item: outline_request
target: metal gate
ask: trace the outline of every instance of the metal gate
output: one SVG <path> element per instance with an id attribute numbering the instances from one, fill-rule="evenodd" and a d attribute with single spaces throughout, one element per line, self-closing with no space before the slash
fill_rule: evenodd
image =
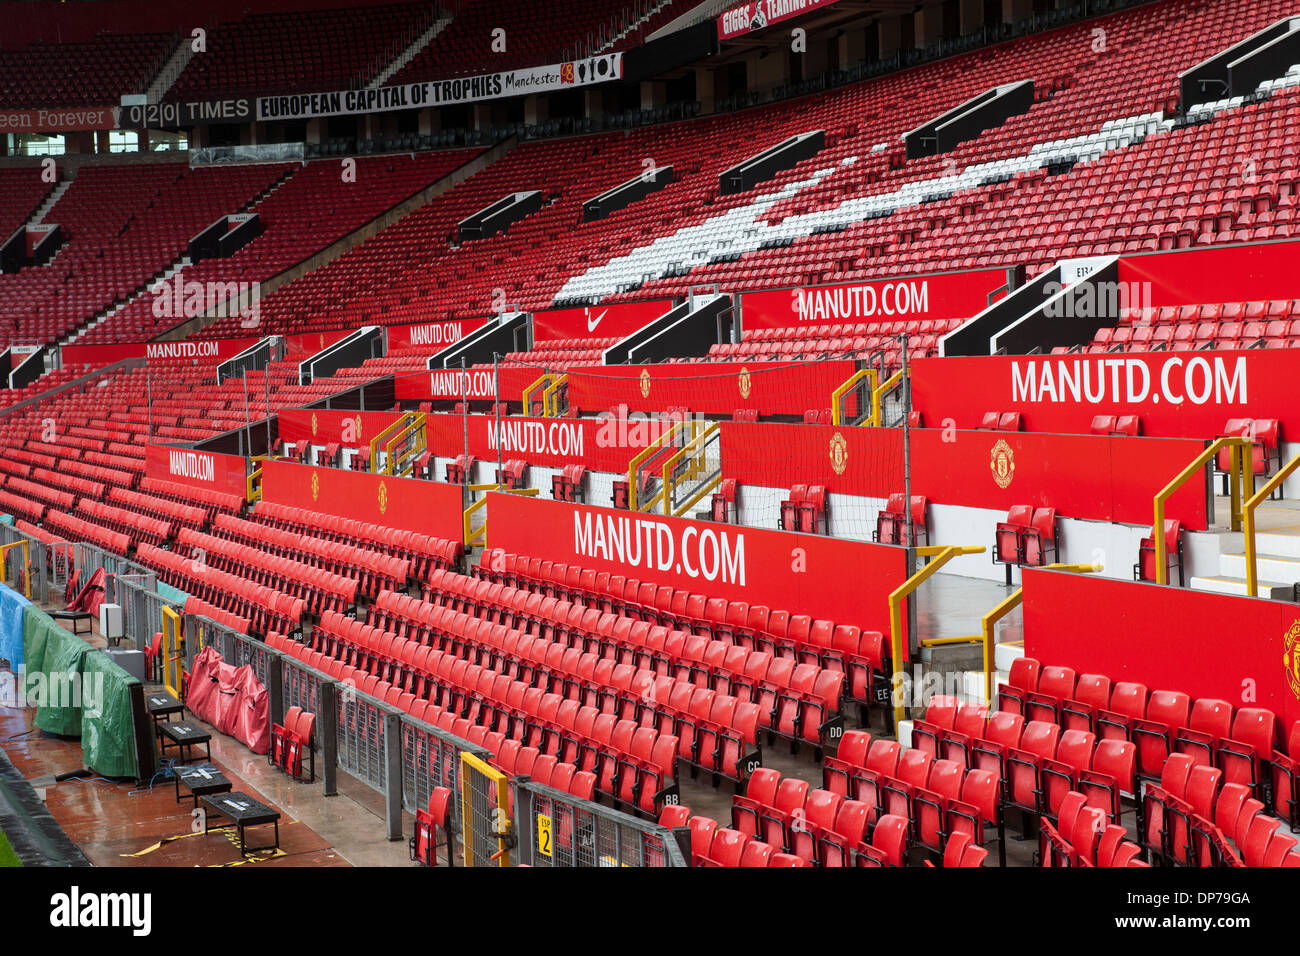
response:
<path id="1" fill-rule="evenodd" d="M 463 753 L 461 759 L 461 805 L 462 843 L 465 866 L 492 867 L 507 867 L 511 865 L 511 851 L 516 844 L 509 815 L 508 800 L 509 781 L 505 774 L 469 753 Z"/>

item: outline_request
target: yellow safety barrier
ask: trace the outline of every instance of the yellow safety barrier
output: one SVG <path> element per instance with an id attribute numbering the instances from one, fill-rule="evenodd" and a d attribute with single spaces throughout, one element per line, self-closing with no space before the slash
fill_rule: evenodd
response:
<path id="1" fill-rule="evenodd" d="M 515 843 L 508 807 L 509 780 L 501 771 L 467 752 L 462 752 L 459 771 L 463 862 L 467 867 L 482 866 L 507 867 L 511 865 L 509 852 Z"/>
<path id="2" fill-rule="evenodd" d="M 559 401 L 558 390 L 568 384 L 568 375 L 564 374 L 557 377 L 543 392 L 543 417 L 559 417 L 560 413 L 558 406 Z"/>
<path id="3" fill-rule="evenodd" d="M 1256 531 L 1254 514 L 1257 507 L 1273 493 L 1300 465 L 1299 455 L 1284 466 L 1244 503 L 1242 516 L 1246 556 L 1246 571 L 1248 594 L 1253 597 L 1257 595 L 1258 584 Z M 1253 472 L 1253 461 L 1251 467 L 1245 469 Z"/>
<path id="4" fill-rule="evenodd" d="M 869 423 L 876 428 L 882 425 L 884 397 L 902 382 L 904 374 L 901 369 L 872 391 L 872 408 Z"/>
<path id="5" fill-rule="evenodd" d="M 661 475 L 662 481 L 662 495 L 665 515 L 680 515 L 685 513 L 716 487 L 721 481 L 720 474 L 706 482 L 686 502 L 673 511 L 671 491 L 675 485 L 672 473 L 680 460 L 688 454 L 692 454 L 687 470 L 678 480 L 696 477 L 704 467 L 703 458 L 703 450 L 709 439 L 720 432 L 720 424 L 714 422 L 702 432 L 697 434 L 664 464 Z"/>
<path id="6" fill-rule="evenodd" d="M 902 601 L 952 559 L 959 556 L 985 553 L 988 549 L 983 546 L 926 546 L 916 548 L 915 552 L 918 557 L 934 558 L 889 595 L 891 657 L 893 664 L 892 687 L 895 717 L 895 724 L 906 718 L 901 685 L 906 672 L 902 669 L 901 631 L 902 627 Z"/>
<path id="7" fill-rule="evenodd" d="M 472 519 L 474 514 L 486 505 L 488 498 L 485 496 L 472 503 L 463 511 L 463 542 L 467 548 L 479 545 L 486 547 L 487 541 L 487 523 L 486 518 L 476 531 L 472 529 Z M 480 492 L 497 491 L 532 498 L 540 493 L 540 488 L 510 488 L 500 484 L 493 483 L 467 486 L 470 492 Z"/>
<path id="8" fill-rule="evenodd" d="M 1216 439 L 1156 495 L 1154 501 L 1153 539 L 1155 548 L 1156 583 L 1168 584 L 1167 557 L 1164 530 L 1165 503 L 1184 484 L 1204 468 L 1224 448 L 1230 449 L 1231 461 L 1229 479 L 1231 506 L 1231 531 L 1241 530 L 1243 500 L 1253 491 L 1253 467 L 1243 467 L 1243 463 L 1250 461 L 1250 440 L 1240 436 L 1230 436 Z"/>
<path id="9" fill-rule="evenodd" d="M 678 422 L 657 440 L 649 445 L 631 459 L 628 466 L 628 485 L 629 509 L 633 511 L 641 510 L 641 504 L 638 500 L 637 473 L 641 464 L 658 453 L 665 447 L 673 441 L 679 432 L 685 429 L 688 424 L 695 425 L 691 422 Z M 657 497 L 651 501 L 657 501 Z"/>
<path id="10" fill-rule="evenodd" d="M 544 389 L 549 387 L 554 377 L 551 373 L 544 373 L 526 387 L 522 393 L 522 401 L 524 414 L 529 417 L 532 413 L 531 399 L 534 392 L 540 388 Z M 543 403 L 543 417 L 546 417 L 545 400 L 544 396 Z"/>
<path id="11" fill-rule="evenodd" d="M 993 678 L 995 658 L 994 647 L 994 632 L 996 623 L 1021 604 L 1023 599 L 1023 588 L 1019 588 L 982 617 L 983 666 L 985 689 L 985 703 L 991 707 L 993 698 Z M 1043 568 L 1082 574 L 1100 572 L 1104 567 L 1099 564 L 1081 564 L 1077 565 L 1053 564 Z"/>
<path id="12" fill-rule="evenodd" d="M 843 397 L 858 385 L 864 378 L 869 380 L 869 390 L 874 399 L 878 383 L 878 372 L 872 368 L 858 370 L 843 383 L 834 390 L 831 397 L 831 404 L 832 424 L 837 426 L 843 424 Z M 874 407 L 870 417 L 872 420 L 878 416 Z"/>
<path id="13" fill-rule="evenodd" d="M 262 494 L 261 480 L 263 472 L 263 468 L 259 466 L 253 469 L 249 474 L 246 480 L 246 501 L 251 504 L 261 500 Z"/>
<path id="14" fill-rule="evenodd" d="M 162 606 L 162 667 L 164 684 L 178 701 L 184 701 L 182 690 L 184 657 L 184 642 L 182 634 L 182 621 L 180 615 L 172 607 Z"/>
<path id="15" fill-rule="evenodd" d="M 0 547 L 0 561 L 6 560 L 11 549 L 20 549 L 22 556 L 22 577 L 24 584 L 24 595 L 27 600 L 31 601 L 30 562 L 30 552 L 28 540 L 24 539 Z"/>

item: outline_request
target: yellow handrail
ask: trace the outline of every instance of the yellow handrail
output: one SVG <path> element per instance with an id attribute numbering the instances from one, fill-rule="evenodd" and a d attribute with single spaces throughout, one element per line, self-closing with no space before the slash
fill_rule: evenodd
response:
<path id="1" fill-rule="evenodd" d="M 872 391 L 872 409 L 870 419 L 870 424 L 875 427 L 880 427 L 882 423 L 883 398 L 902 381 L 904 373 L 901 369 Z"/>
<path id="2" fill-rule="evenodd" d="M 865 378 L 870 378 L 870 391 L 874 395 L 878 382 L 878 372 L 873 368 L 859 369 L 843 383 L 834 390 L 831 397 L 831 404 L 832 424 L 837 426 L 843 423 L 842 401 L 843 397 Z"/>
<path id="3" fill-rule="evenodd" d="M 1249 596 L 1257 596 L 1258 579 L 1257 574 L 1257 549 L 1254 513 L 1259 504 L 1268 498 L 1276 488 L 1300 466 L 1300 456 L 1296 456 L 1284 466 L 1243 504 L 1243 526 L 1246 555 L 1246 573 Z"/>
<path id="4" fill-rule="evenodd" d="M 22 553 L 22 574 L 24 585 L 24 595 L 27 600 L 31 600 L 30 565 L 30 555 L 29 540 L 24 539 L 4 545 L 0 545 L 0 562 L 7 557 L 9 551 L 14 548 L 20 548 Z"/>
<path id="5" fill-rule="evenodd" d="M 983 666 L 985 683 L 985 703 L 991 707 L 993 698 L 994 648 L 994 630 L 997 622 L 1023 602 L 1023 587 L 1018 589 L 982 617 Z M 1052 564 L 1043 568 L 1061 570 L 1073 573 L 1097 573 L 1103 570 L 1103 566 L 1099 564 L 1076 565 Z"/>
<path id="6" fill-rule="evenodd" d="M 707 483 L 703 492 L 698 492 L 685 504 L 675 512 L 671 509 L 672 470 L 683 457 L 690 452 L 700 450 L 694 446 L 701 446 L 720 429 L 720 423 L 713 423 L 702 432 L 698 433 L 663 465 L 661 474 L 662 480 L 662 492 L 665 515 L 682 514 L 696 503 L 707 493 L 720 482 L 720 475 L 712 483 Z M 693 477 L 702 466 L 696 460 L 692 465 L 689 476 Z"/>
<path id="7" fill-rule="evenodd" d="M 251 503 L 261 500 L 261 488 L 260 481 L 263 471 L 260 466 L 249 473 L 246 479 L 246 500 Z"/>
<path id="8" fill-rule="evenodd" d="M 1248 493 L 1244 488 L 1248 481 L 1253 492 L 1253 474 L 1246 478 L 1242 472 L 1253 472 L 1251 468 L 1243 468 L 1243 451 L 1251 447 L 1250 439 L 1239 436 L 1226 436 L 1215 440 L 1159 492 L 1154 496 L 1153 542 L 1154 542 L 1156 583 L 1167 584 L 1167 554 L 1165 545 L 1164 524 L 1165 504 L 1170 497 L 1224 448 L 1230 448 L 1231 460 L 1229 483 L 1231 506 L 1231 531 L 1241 530 L 1241 503 Z"/>
<path id="9" fill-rule="evenodd" d="M 395 434 L 384 444 L 385 460 L 384 474 L 397 475 L 393 454 L 393 446 L 405 440 L 413 432 L 425 432 L 424 445 L 427 449 L 427 416 L 423 413 L 409 413 L 410 421 L 407 426 Z M 372 445 L 371 458 L 372 470 L 376 460 L 375 453 Z M 404 465 L 402 477 L 408 469 Z"/>
<path id="10" fill-rule="evenodd" d="M 552 383 L 546 387 L 543 393 L 543 417 L 559 417 L 558 400 L 558 390 L 568 382 L 568 374 L 562 374 L 554 379 Z"/>
<path id="11" fill-rule="evenodd" d="M 541 375 L 524 389 L 522 395 L 524 415 L 531 416 L 531 395 L 540 387 L 544 387 L 550 384 L 552 377 L 551 373 L 548 372 Z M 545 402 L 543 408 L 543 417 L 545 417 Z"/>
<path id="12" fill-rule="evenodd" d="M 903 687 L 905 673 L 901 668 L 902 652 L 901 639 L 902 621 L 901 602 L 949 561 L 957 556 L 985 553 L 988 549 L 983 546 L 924 546 L 914 549 L 917 557 L 930 557 L 934 559 L 910 577 L 889 595 L 891 657 L 893 664 L 892 689 L 895 717 L 895 725 L 905 718 Z"/>
<path id="13" fill-rule="evenodd" d="M 463 541 L 466 547 L 471 547 L 480 542 L 485 548 L 487 543 L 487 523 L 486 518 L 476 532 L 471 529 L 473 514 L 486 505 L 489 498 L 485 495 L 472 503 L 463 512 Z M 467 486 L 469 492 L 494 491 L 529 497 L 539 495 L 540 489 L 534 488 L 512 488 L 496 483 Z"/>
<path id="14" fill-rule="evenodd" d="M 639 510 L 638 491 L 636 477 L 640 464 L 660 451 L 673 440 L 679 430 L 683 429 L 689 422 L 676 422 L 669 431 L 638 453 L 629 461 L 628 470 L 628 505 L 630 510 L 635 511 Z"/>

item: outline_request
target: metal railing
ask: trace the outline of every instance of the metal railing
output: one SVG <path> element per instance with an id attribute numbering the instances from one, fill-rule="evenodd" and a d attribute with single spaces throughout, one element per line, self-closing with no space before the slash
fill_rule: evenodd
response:
<path id="1" fill-rule="evenodd" d="M 1228 474 L 1231 512 L 1230 527 L 1233 533 L 1242 529 L 1242 503 L 1253 494 L 1253 470 L 1251 458 L 1252 443 L 1250 439 L 1238 436 L 1219 437 L 1212 442 L 1187 466 L 1154 496 L 1153 537 L 1156 583 L 1168 584 L 1168 559 L 1164 529 L 1165 508 L 1169 498 L 1198 473 L 1203 473 L 1221 450 L 1228 450 L 1230 458 Z"/>
<path id="2" fill-rule="evenodd" d="M 685 867 L 690 865 L 690 831 L 686 827 L 671 829 L 530 781 L 525 777 L 515 780 L 515 830 L 518 840 L 516 859 L 520 865 L 554 868 L 587 867 Z"/>
<path id="3" fill-rule="evenodd" d="M 1261 488 L 1247 498 L 1242 507 L 1242 521 L 1245 546 L 1246 561 L 1247 595 L 1253 597 L 1258 595 L 1258 562 L 1255 517 L 1255 509 L 1272 494 L 1300 465 L 1300 456 L 1296 456 L 1275 474 L 1269 478 Z M 1253 453 L 1244 464 L 1244 468 L 1253 469 Z"/>

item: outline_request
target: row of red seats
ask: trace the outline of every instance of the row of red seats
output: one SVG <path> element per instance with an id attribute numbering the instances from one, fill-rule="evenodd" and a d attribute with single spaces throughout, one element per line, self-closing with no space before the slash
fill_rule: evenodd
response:
<path id="1" fill-rule="evenodd" d="M 204 616 L 240 634 L 249 634 L 250 621 L 246 618 L 228 611 L 192 596 L 188 596 L 184 606 L 184 615 Z"/>
<path id="2" fill-rule="evenodd" d="M 679 737 L 681 758 L 716 775 L 739 781 L 757 761 L 757 731 L 765 692 L 770 707 L 779 694 L 776 687 L 747 691 L 761 699 L 757 702 L 696 685 L 669 675 L 552 641 L 465 616 L 459 612 L 424 605 L 418 620 L 404 621 L 400 615 L 384 617 L 383 594 L 372 610 L 372 621 L 392 624 L 407 637 L 327 614 L 322 620 L 323 635 L 340 639 L 317 647 L 356 665 L 388 667 L 384 673 L 390 680 L 397 663 L 391 648 L 400 645 L 411 656 L 406 669 L 414 673 L 413 688 L 420 689 L 436 663 L 446 669 L 445 677 L 464 660 L 557 695 L 556 708 L 563 699 L 652 722 Z M 791 708 L 800 702 L 792 692 L 785 693 Z"/>
<path id="3" fill-rule="evenodd" d="M 222 538 L 188 529 L 182 529 L 176 540 L 178 548 L 188 552 L 201 564 L 209 564 L 218 570 L 228 570 L 256 583 L 265 584 L 281 592 L 303 600 L 307 612 L 317 616 L 325 610 L 339 610 L 356 605 L 358 584 L 356 580 Z"/>
<path id="4" fill-rule="evenodd" d="M 1107 824 L 1104 813 L 1086 805 L 1086 798 L 1081 794 L 1073 792 L 1066 795 L 1056 822 L 1044 817 L 1040 820 L 1039 865 L 1045 867 L 1075 866 L 1088 867 L 1146 867 L 1147 863 L 1138 858 L 1142 848 L 1127 839 L 1127 830 L 1122 826 Z"/>
<path id="5" fill-rule="evenodd" d="M 208 520 L 205 511 L 201 508 L 150 494 L 119 487 L 110 487 L 106 493 L 109 501 L 121 507 L 139 514 L 154 514 L 164 516 L 179 528 L 186 527 L 196 530 L 202 530 Z"/>
<path id="6" fill-rule="evenodd" d="M 65 512 L 72 511 L 76 500 L 75 496 L 67 492 L 58 490 L 37 482 L 14 477 L 6 476 L 1 484 L 8 491 L 42 503 L 50 507 Z"/>
<path id="7" fill-rule="evenodd" d="M 385 553 L 410 560 L 414 576 L 423 580 L 435 569 L 458 567 L 463 553 L 463 543 L 453 539 L 443 539 L 405 529 L 389 527 L 315 512 L 286 505 L 263 501 L 258 503 L 252 516 L 255 521 L 361 547 L 377 546 Z"/>
<path id="8" fill-rule="evenodd" d="M 94 501 L 99 501 L 104 498 L 106 486 L 102 483 L 70 474 L 41 468 L 31 470 L 31 478 L 38 482 L 60 489 L 81 498 L 87 498 Z"/>
<path id="9" fill-rule="evenodd" d="M 994 827 L 998 840 L 1000 865 L 1005 865 L 1005 831 L 1000 773 L 975 764 L 972 747 L 980 738 L 968 736 L 941 760 L 924 748 L 913 747 L 905 750 L 899 742 L 872 738 L 864 731 L 847 731 L 835 757 L 827 757 L 823 765 L 823 789 L 842 797 L 851 797 L 867 806 L 870 821 L 885 812 L 894 813 L 909 822 L 909 833 L 919 846 L 936 853 L 955 833 L 968 835 L 972 846 L 983 847 L 987 827 Z"/>
<path id="10" fill-rule="evenodd" d="M 548 598 L 562 599 L 670 628 L 687 629 L 744 647 L 767 650 L 776 657 L 816 663 L 824 668 L 846 672 L 848 697 L 865 706 L 876 702 L 887 675 L 892 673 L 886 641 L 881 633 L 756 604 L 710 597 L 666 586 L 490 548 L 472 572 L 490 582 L 527 588 Z"/>
<path id="11" fill-rule="evenodd" d="M 947 858 L 950 852 L 969 866 L 981 866 L 988 852 L 971 841 L 978 823 L 977 809 L 961 805 L 969 825 L 944 829 L 947 808 L 941 807 L 939 794 L 927 794 L 939 816 L 921 821 L 922 791 L 883 805 L 879 799 L 846 799 L 843 794 L 829 789 L 811 789 L 806 781 L 781 775 L 775 770 L 764 768 L 755 771 L 742 796 L 733 797 L 733 828 L 750 836 L 759 836 L 814 866 L 837 867 L 851 865 L 856 854 L 873 855 L 886 848 L 876 844 L 877 828 L 882 821 L 890 821 L 880 835 L 899 848 L 899 862 L 890 861 L 888 865 L 904 865 L 917 841 L 936 858 Z M 878 778 L 876 783 L 889 783 L 885 778 Z M 918 813 L 912 816 L 913 799 Z M 907 823 L 901 830 L 895 821 Z M 950 847 L 955 839 L 961 848 Z"/>
<path id="12" fill-rule="evenodd" d="M 796 743 L 803 740 L 820 749 L 838 714 L 845 675 L 843 668 L 825 668 L 814 662 L 797 663 L 793 658 L 773 658 L 771 654 L 688 632 L 654 629 L 663 627 L 533 594 L 501 584 L 443 572 L 435 574 L 430 586 L 440 601 L 455 610 L 467 608 L 491 623 L 532 623 L 547 641 L 558 637 L 564 647 L 587 647 L 589 643 L 606 644 L 616 654 L 619 642 L 633 637 L 635 624 L 645 625 L 641 631 L 647 641 L 662 636 L 665 668 L 672 669 L 681 665 L 697 684 L 733 693 L 747 693 L 759 709 L 759 725 Z M 471 600 L 464 597 L 471 589 L 476 595 Z M 535 608 L 530 614 L 529 601 Z"/>
<path id="13" fill-rule="evenodd" d="M 211 521 L 216 512 L 221 511 L 233 513 L 241 512 L 246 502 L 243 497 L 233 492 L 227 492 L 155 478 L 147 477 L 140 482 L 140 490 L 168 500 L 205 509 L 207 522 Z"/>
<path id="14" fill-rule="evenodd" d="M 224 610 L 230 611 L 248 619 L 252 633 L 267 633 L 273 630 L 289 633 L 299 629 L 305 605 L 302 600 L 177 554 L 143 543 L 136 551 L 136 560 L 158 572 L 163 581 Z"/>
<path id="15" fill-rule="evenodd" d="M 411 577 L 411 563 L 409 559 L 390 555 L 341 541 L 329 541 L 311 534 L 288 531 L 223 513 L 214 519 L 212 530 L 214 534 L 285 557 L 318 566 L 333 574 L 357 578 L 361 593 L 372 599 L 382 590 L 398 590 L 406 587 Z"/>
<path id="16" fill-rule="evenodd" d="M 161 545 L 170 541 L 175 533 L 175 525 L 171 521 L 135 512 L 83 497 L 78 507 L 79 511 L 101 526 L 122 534 L 128 538 L 132 549 L 142 543 Z"/>
<path id="17" fill-rule="evenodd" d="M 58 532 L 68 540 L 89 542 L 117 555 L 126 555 L 131 541 L 126 535 L 106 529 L 77 517 L 52 510 L 45 516 L 44 525 Z"/>
<path id="18" fill-rule="evenodd" d="M 720 828 L 712 818 L 692 815 L 688 807 L 680 805 L 665 806 L 659 817 L 659 825 L 670 829 L 685 827 L 691 831 L 691 862 L 693 866 L 786 867 L 809 866 L 807 862 L 791 854 L 780 852 L 779 848 L 742 834 L 738 838 L 734 829 Z"/>
<path id="19" fill-rule="evenodd" d="M 1036 659 L 1024 657 L 1014 661 L 1006 684 L 999 684 L 999 710 L 1059 724 L 1064 729 L 1080 729 L 1095 733 L 1101 739 L 1131 740 L 1137 746 L 1136 771 L 1141 779 L 1158 779 L 1170 754 L 1177 752 L 1190 754 L 1196 762 L 1217 766 L 1224 771 L 1226 782 L 1241 783 L 1262 794 L 1266 778 L 1265 767 L 1278 755 L 1279 729 L 1275 713 L 1263 707 L 1242 707 L 1235 711 L 1227 701 L 1209 698 L 1192 699 L 1185 692 L 1162 690 L 1152 692 L 1136 681 L 1112 683 L 1106 675 L 1077 675 L 1070 667 L 1042 666 Z M 1292 808 L 1278 803 L 1278 812 L 1289 816 Z"/>
<path id="20" fill-rule="evenodd" d="M 350 679 L 362 690 L 439 727 L 446 720 L 449 732 L 456 733 L 456 720 L 466 721 L 461 730 L 476 724 L 555 758 L 557 762 L 572 763 L 596 776 L 597 789 L 630 808 L 654 816 L 666 801 L 675 799 L 677 738 L 652 726 L 638 725 L 636 721 L 587 708 L 591 728 L 579 730 L 576 710 L 572 726 L 557 725 L 560 715 L 542 715 L 542 690 L 528 686 L 459 658 L 445 678 L 434 676 L 426 684 L 427 700 L 357 668 L 276 635 L 267 644 L 285 650 L 340 679 Z M 520 688 L 517 707 L 508 701 L 514 687 Z"/>
<path id="21" fill-rule="evenodd" d="M 1265 804 L 1251 796 L 1251 789 L 1240 783 L 1225 782 L 1222 769 L 1195 763 L 1191 755 L 1173 754 L 1166 763 L 1158 785 L 1148 785 L 1143 795 L 1145 823 L 1139 838 L 1154 859 L 1166 864 L 1198 866 L 1300 866 L 1295 837 L 1281 831 L 1283 820 L 1267 814 Z M 1230 839 L 1238 851 L 1228 844 Z"/>
<path id="22" fill-rule="evenodd" d="M 0 490 L 0 508 L 3 512 L 25 520 L 31 524 L 39 524 L 45 516 L 48 506 L 43 503 L 18 495 L 6 490 Z"/>
<path id="23" fill-rule="evenodd" d="M 1055 562 L 1057 554 L 1056 510 L 1050 507 L 1035 507 L 1031 505 L 1014 505 L 1009 509 L 1006 520 L 997 524 L 992 561 L 1010 566 L 1024 566 L 1039 567 Z"/>
<path id="24" fill-rule="evenodd" d="M 307 767 L 306 782 L 313 782 L 315 777 L 313 737 L 316 715 L 296 705 L 287 709 L 283 724 L 273 724 L 271 730 L 271 741 L 267 762 L 283 771 L 296 780 L 303 777 L 304 762 Z"/>

